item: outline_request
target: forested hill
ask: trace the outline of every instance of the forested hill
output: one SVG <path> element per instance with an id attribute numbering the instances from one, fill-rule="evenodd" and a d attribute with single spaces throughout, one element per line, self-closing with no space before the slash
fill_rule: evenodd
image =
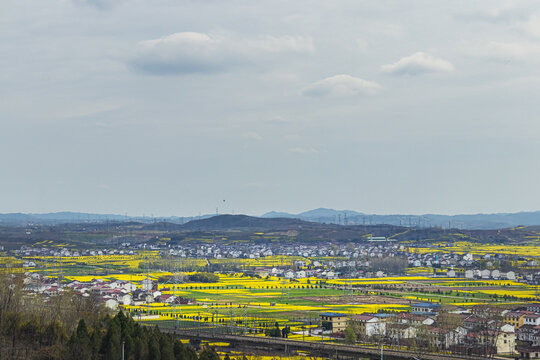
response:
<path id="1" fill-rule="evenodd" d="M 201 229 L 206 230 L 223 230 L 246 229 L 270 229 L 274 230 L 295 229 L 300 229 L 304 227 L 311 227 L 320 228 L 325 226 L 318 223 L 309 222 L 301 220 L 288 218 L 263 218 L 244 215 L 219 215 L 210 218 L 191 221 L 179 227 L 184 230 L 197 230 Z"/>

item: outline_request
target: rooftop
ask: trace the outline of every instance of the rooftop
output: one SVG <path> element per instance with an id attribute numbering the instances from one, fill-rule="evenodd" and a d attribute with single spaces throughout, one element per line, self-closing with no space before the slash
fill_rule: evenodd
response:
<path id="1" fill-rule="evenodd" d="M 434 308 L 441 307 L 441 305 L 439 304 L 433 303 L 421 302 L 419 303 L 413 304 L 412 307 L 419 307 Z"/>
<path id="2" fill-rule="evenodd" d="M 347 317 L 347 314 L 341 313 L 327 312 L 319 314 L 322 316 L 333 317 Z"/>

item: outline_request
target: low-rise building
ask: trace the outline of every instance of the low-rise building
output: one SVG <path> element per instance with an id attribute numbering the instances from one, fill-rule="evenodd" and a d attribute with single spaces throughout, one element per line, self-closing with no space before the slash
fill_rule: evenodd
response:
<path id="1" fill-rule="evenodd" d="M 420 302 L 422 303 L 417 303 L 412 305 L 411 308 L 411 312 L 414 314 L 434 314 L 438 312 L 440 310 L 441 306 L 442 305 L 434 303 Z"/>
<path id="2" fill-rule="evenodd" d="M 376 335 L 386 335 L 386 323 L 381 319 L 372 314 L 361 314 L 359 315 L 354 315 L 350 318 L 349 322 L 360 336 L 365 336 L 370 337 Z"/>
<path id="3" fill-rule="evenodd" d="M 525 312 L 524 312 L 513 311 L 506 313 L 504 317 L 504 322 L 513 326 L 517 329 L 524 325 L 524 320 L 527 313 Z"/>
<path id="4" fill-rule="evenodd" d="M 329 326 L 332 332 L 339 332 L 344 331 L 347 325 L 347 323 L 348 319 L 347 314 L 339 313 L 327 312 L 325 313 L 321 313 L 320 315 L 323 322 L 323 328 L 324 326 L 324 322 L 329 323 Z"/>
<path id="5" fill-rule="evenodd" d="M 497 354 L 514 354 L 516 351 L 516 336 L 514 327 L 508 324 L 501 327 L 498 335 L 496 341 Z"/>
<path id="6" fill-rule="evenodd" d="M 528 314 L 524 316 L 524 325 L 528 325 L 539 326 L 540 324 L 540 314 Z"/>
<path id="7" fill-rule="evenodd" d="M 537 347 L 527 347 L 519 348 L 518 351 L 520 355 L 520 359 L 540 359 L 540 346 L 535 346 Z"/>

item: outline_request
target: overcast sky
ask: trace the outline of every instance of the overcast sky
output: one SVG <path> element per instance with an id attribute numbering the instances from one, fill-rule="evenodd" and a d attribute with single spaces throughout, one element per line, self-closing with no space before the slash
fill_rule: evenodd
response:
<path id="1" fill-rule="evenodd" d="M 506 212 L 540 210 L 540 3 L 536 1 L 394 1 L 136 0 L 0 0 L 0 212 L 26 212 L 73 211 L 184 216 L 216 212 L 259 214 L 272 210 L 296 212 L 319 207 L 356 210 L 368 213 L 447 213 Z"/>

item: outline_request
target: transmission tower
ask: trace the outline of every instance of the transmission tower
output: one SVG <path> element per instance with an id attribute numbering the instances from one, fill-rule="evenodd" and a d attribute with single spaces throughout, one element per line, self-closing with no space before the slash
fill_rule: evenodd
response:
<path id="1" fill-rule="evenodd" d="M 234 334 L 233 327 L 234 326 L 233 323 L 233 311 L 231 306 L 230 311 L 230 324 L 231 334 Z"/>

